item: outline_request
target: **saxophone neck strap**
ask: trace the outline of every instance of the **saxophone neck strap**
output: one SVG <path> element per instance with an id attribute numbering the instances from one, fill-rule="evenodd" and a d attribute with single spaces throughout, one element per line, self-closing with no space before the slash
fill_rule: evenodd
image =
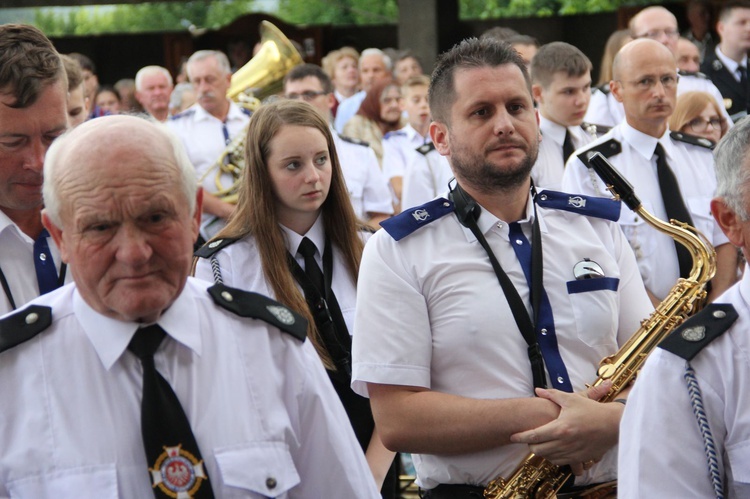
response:
<path id="1" fill-rule="evenodd" d="M 494 272 L 507 300 L 516 323 L 528 347 L 527 351 L 531 365 L 534 387 L 547 388 L 544 361 L 541 349 L 536 336 L 536 328 L 543 289 L 543 278 L 542 245 L 536 206 L 536 202 L 533 203 L 534 211 L 534 219 L 532 225 L 532 235 L 531 296 L 533 319 L 529 315 L 523 300 L 508 276 L 503 269 L 478 226 L 477 222 L 482 210 L 478 203 L 457 183 L 450 193 L 450 200 L 454 202 L 456 215 L 460 223 L 469 229 L 486 252 Z M 532 182 L 531 191 L 532 198 L 536 199 L 536 191 Z"/>

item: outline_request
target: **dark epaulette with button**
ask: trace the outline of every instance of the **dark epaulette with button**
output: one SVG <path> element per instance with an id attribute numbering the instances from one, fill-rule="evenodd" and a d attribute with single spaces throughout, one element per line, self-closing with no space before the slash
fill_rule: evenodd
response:
<path id="1" fill-rule="evenodd" d="M 44 306 L 32 305 L 22 310 L 16 312 L 0 321 L 0 353 L 10 349 L 22 343 L 31 339 L 43 331 L 51 325 L 52 319 L 52 308 Z"/>
<path id="2" fill-rule="evenodd" d="M 598 137 L 607 133 L 613 128 L 609 126 L 587 123 L 585 122 L 580 125 L 583 130 L 588 134 L 595 137 Z"/>
<path id="3" fill-rule="evenodd" d="M 538 206 L 545 208 L 562 210 L 592 217 L 606 219 L 614 222 L 619 219 L 621 211 L 621 201 L 608 198 L 579 195 L 549 190 L 543 190 L 537 194 L 535 199 Z"/>
<path id="4" fill-rule="evenodd" d="M 678 70 L 678 75 L 682 77 L 686 76 L 689 77 L 695 77 L 701 79 L 708 79 L 707 75 L 701 72 L 691 72 L 682 70 Z"/>
<path id="5" fill-rule="evenodd" d="M 730 304 L 711 304 L 695 315 L 691 317 L 669 335 L 665 340 L 660 343 L 659 347 L 689 361 L 693 359 L 702 349 L 730 328 L 737 319 L 738 315 L 734 307 Z"/>
<path id="6" fill-rule="evenodd" d="M 416 148 L 416 151 L 422 154 L 422 155 L 426 155 L 430 152 L 436 149 L 434 143 L 430 142 L 425 144 L 424 144 Z"/>
<path id="7" fill-rule="evenodd" d="M 240 239 L 236 238 L 224 238 L 208 242 L 196 251 L 195 250 L 194 256 L 204 258 L 209 258 L 219 251 L 228 246 L 234 243 Z"/>
<path id="8" fill-rule="evenodd" d="M 169 120 L 172 121 L 179 120 L 191 116 L 195 113 L 195 109 L 193 108 L 189 108 L 175 115 L 169 117 Z"/>
<path id="9" fill-rule="evenodd" d="M 577 155 L 579 159 L 585 164 L 586 153 L 595 151 L 600 153 L 607 158 L 614 156 L 622 152 L 622 147 L 620 142 L 613 138 L 602 143 L 587 147 L 581 150 Z"/>
<path id="10" fill-rule="evenodd" d="M 339 138 L 345 141 L 350 143 L 367 147 L 369 147 L 370 144 L 367 142 L 359 139 L 346 136 L 342 135 L 339 135 Z"/>
<path id="11" fill-rule="evenodd" d="M 716 144 L 712 141 L 708 139 L 688 134 L 681 132 L 676 131 L 670 133 L 670 137 L 674 140 L 698 146 L 712 150 L 715 148 Z"/>
<path id="12" fill-rule="evenodd" d="M 609 83 L 604 83 L 604 84 L 594 87 L 597 90 L 605 94 L 605 95 L 610 93 L 611 89 Z"/>
<path id="13" fill-rule="evenodd" d="M 444 198 L 438 198 L 420 206 L 406 209 L 399 214 L 380 223 L 381 227 L 397 241 L 402 239 L 417 230 L 454 211 L 454 204 L 450 201 Z"/>
<path id="14" fill-rule="evenodd" d="M 216 304 L 240 317 L 251 318 L 262 320 L 293 336 L 301 341 L 305 341 L 307 329 L 307 322 L 305 318 L 278 302 L 261 294 L 245 291 L 220 284 L 215 284 L 207 289 Z"/>

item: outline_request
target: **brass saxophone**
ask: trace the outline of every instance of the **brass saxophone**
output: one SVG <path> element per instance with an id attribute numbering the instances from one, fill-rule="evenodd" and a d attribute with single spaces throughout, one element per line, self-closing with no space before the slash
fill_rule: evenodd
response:
<path id="1" fill-rule="evenodd" d="M 668 223 L 657 218 L 643 208 L 630 183 L 598 152 L 588 154 L 584 161 L 589 168 L 593 168 L 616 199 L 620 199 L 632 210 L 640 215 L 649 224 L 658 230 L 667 234 L 689 250 L 693 262 L 690 274 L 686 279 L 680 278 L 667 296 L 650 316 L 642 321 L 639 330 L 613 355 L 602 359 L 597 373 L 598 377 L 592 386 L 598 386 L 608 380 L 612 382 L 611 388 L 599 402 L 610 402 L 631 383 L 648 356 L 661 341 L 690 315 L 702 308 L 706 295 L 705 286 L 716 272 L 716 255 L 713 248 L 699 231 L 685 223 L 673 220 Z M 485 499 L 530 499 L 553 498 L 572 473 L 566 470 L 531 452 L 519 465 L 508 480 L 498 477 L 488 484 L 484 492 Z"/>

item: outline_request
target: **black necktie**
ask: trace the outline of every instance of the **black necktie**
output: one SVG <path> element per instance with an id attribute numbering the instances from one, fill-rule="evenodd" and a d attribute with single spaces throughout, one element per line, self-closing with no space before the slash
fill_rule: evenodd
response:
<path id="1" fill-rule="evenodd" d="M 685 205 L 675 176 L 668 164 L 666 160 L 666 154 L 661 144 L 657 143 L 656 148 L 654 153 L 657 159 L 657 172 L 660 189 L 668 219 L 674 219 L 688 224 L 693 225 L 692 219 Z M 675 242 L 680 272 L 680 276 L 684 278 L 688 277 L 692 266 L 692 257 L 687 249 L 676 241 Z"/>
<path id="2" fill-rule="evenodd" d="M 741 66 L 737 66 L 740 73 L 740 83 L 743 88 L 746 88 L 747 84 L 747 68 L 744 66 L 739 65 Z"/>
<path id="3" fill-rule="evenodd" d="M 155 368 L 153 356 L 165 336 L 164 330 L 158 325 L 151 325 L 137 331 L 127 348 L 139 358 L 143 367 L 143 394 L 141 412 L 141 422 L 142 436 L 154 492 L 155 498 L 182 497 L 209 499 L 214 497 L 198 446 L 191 430 L 189 422 L 171 386 Z"/>
<path id="4" fill-rule="evenodd" d="M 306 237 L 304 237 L 298 248 L 298 253 L 303 256 L 305 264 L 305 272 L 322 296 L 325 296 L 324 276 L 314 257 L 316 250 L 316 246 L 311 240 Z"/>
<path id="5" fill-rule="evenodd" d="M 565 137 L 563 144 L 563 163 L 564 165 L 575 150 L 574 146 L 572 141 L 570 132 L 566 129 Z"/>

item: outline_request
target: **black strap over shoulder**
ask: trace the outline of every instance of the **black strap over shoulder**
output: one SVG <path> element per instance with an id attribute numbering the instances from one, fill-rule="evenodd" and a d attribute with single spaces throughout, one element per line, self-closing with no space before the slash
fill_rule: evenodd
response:
<path id="1" fill-rule="evenodd" d="M 0 323 L 0 353 L 1 353 L 31 339 L 43 331 L 51 325 L 52 321 L 52 309 L 45 306 L 31 305 L 15 313 L 4 318 Z"/>
<path id="2" fill-rule="evenodd" d="M 481 213 L 481 208 L 462 188 L 457 184 L 450 194 L 450 200 L 454 202 L 456 215 L 460 223 L 470 229 L 487 254 L 497 278 L 507 300 L 516 323 L 522 335 L 528 346 L 527 350 L 531 366 L 534 387 L 547 388 L 543 356 L 536 336 L 534 324 L 538 323 L 538 314 L 541 302 L 543 266 L 542 259 L 542 246 L 538 218 L 535 214 L 532 232 L 532 285 L 531 289 L 532 311 L 534 315 L 534 320 L 530 317 L 521 297 L 510 279 L 502 268 L 484 236 L 478 228 L 477 221 Z"/>

